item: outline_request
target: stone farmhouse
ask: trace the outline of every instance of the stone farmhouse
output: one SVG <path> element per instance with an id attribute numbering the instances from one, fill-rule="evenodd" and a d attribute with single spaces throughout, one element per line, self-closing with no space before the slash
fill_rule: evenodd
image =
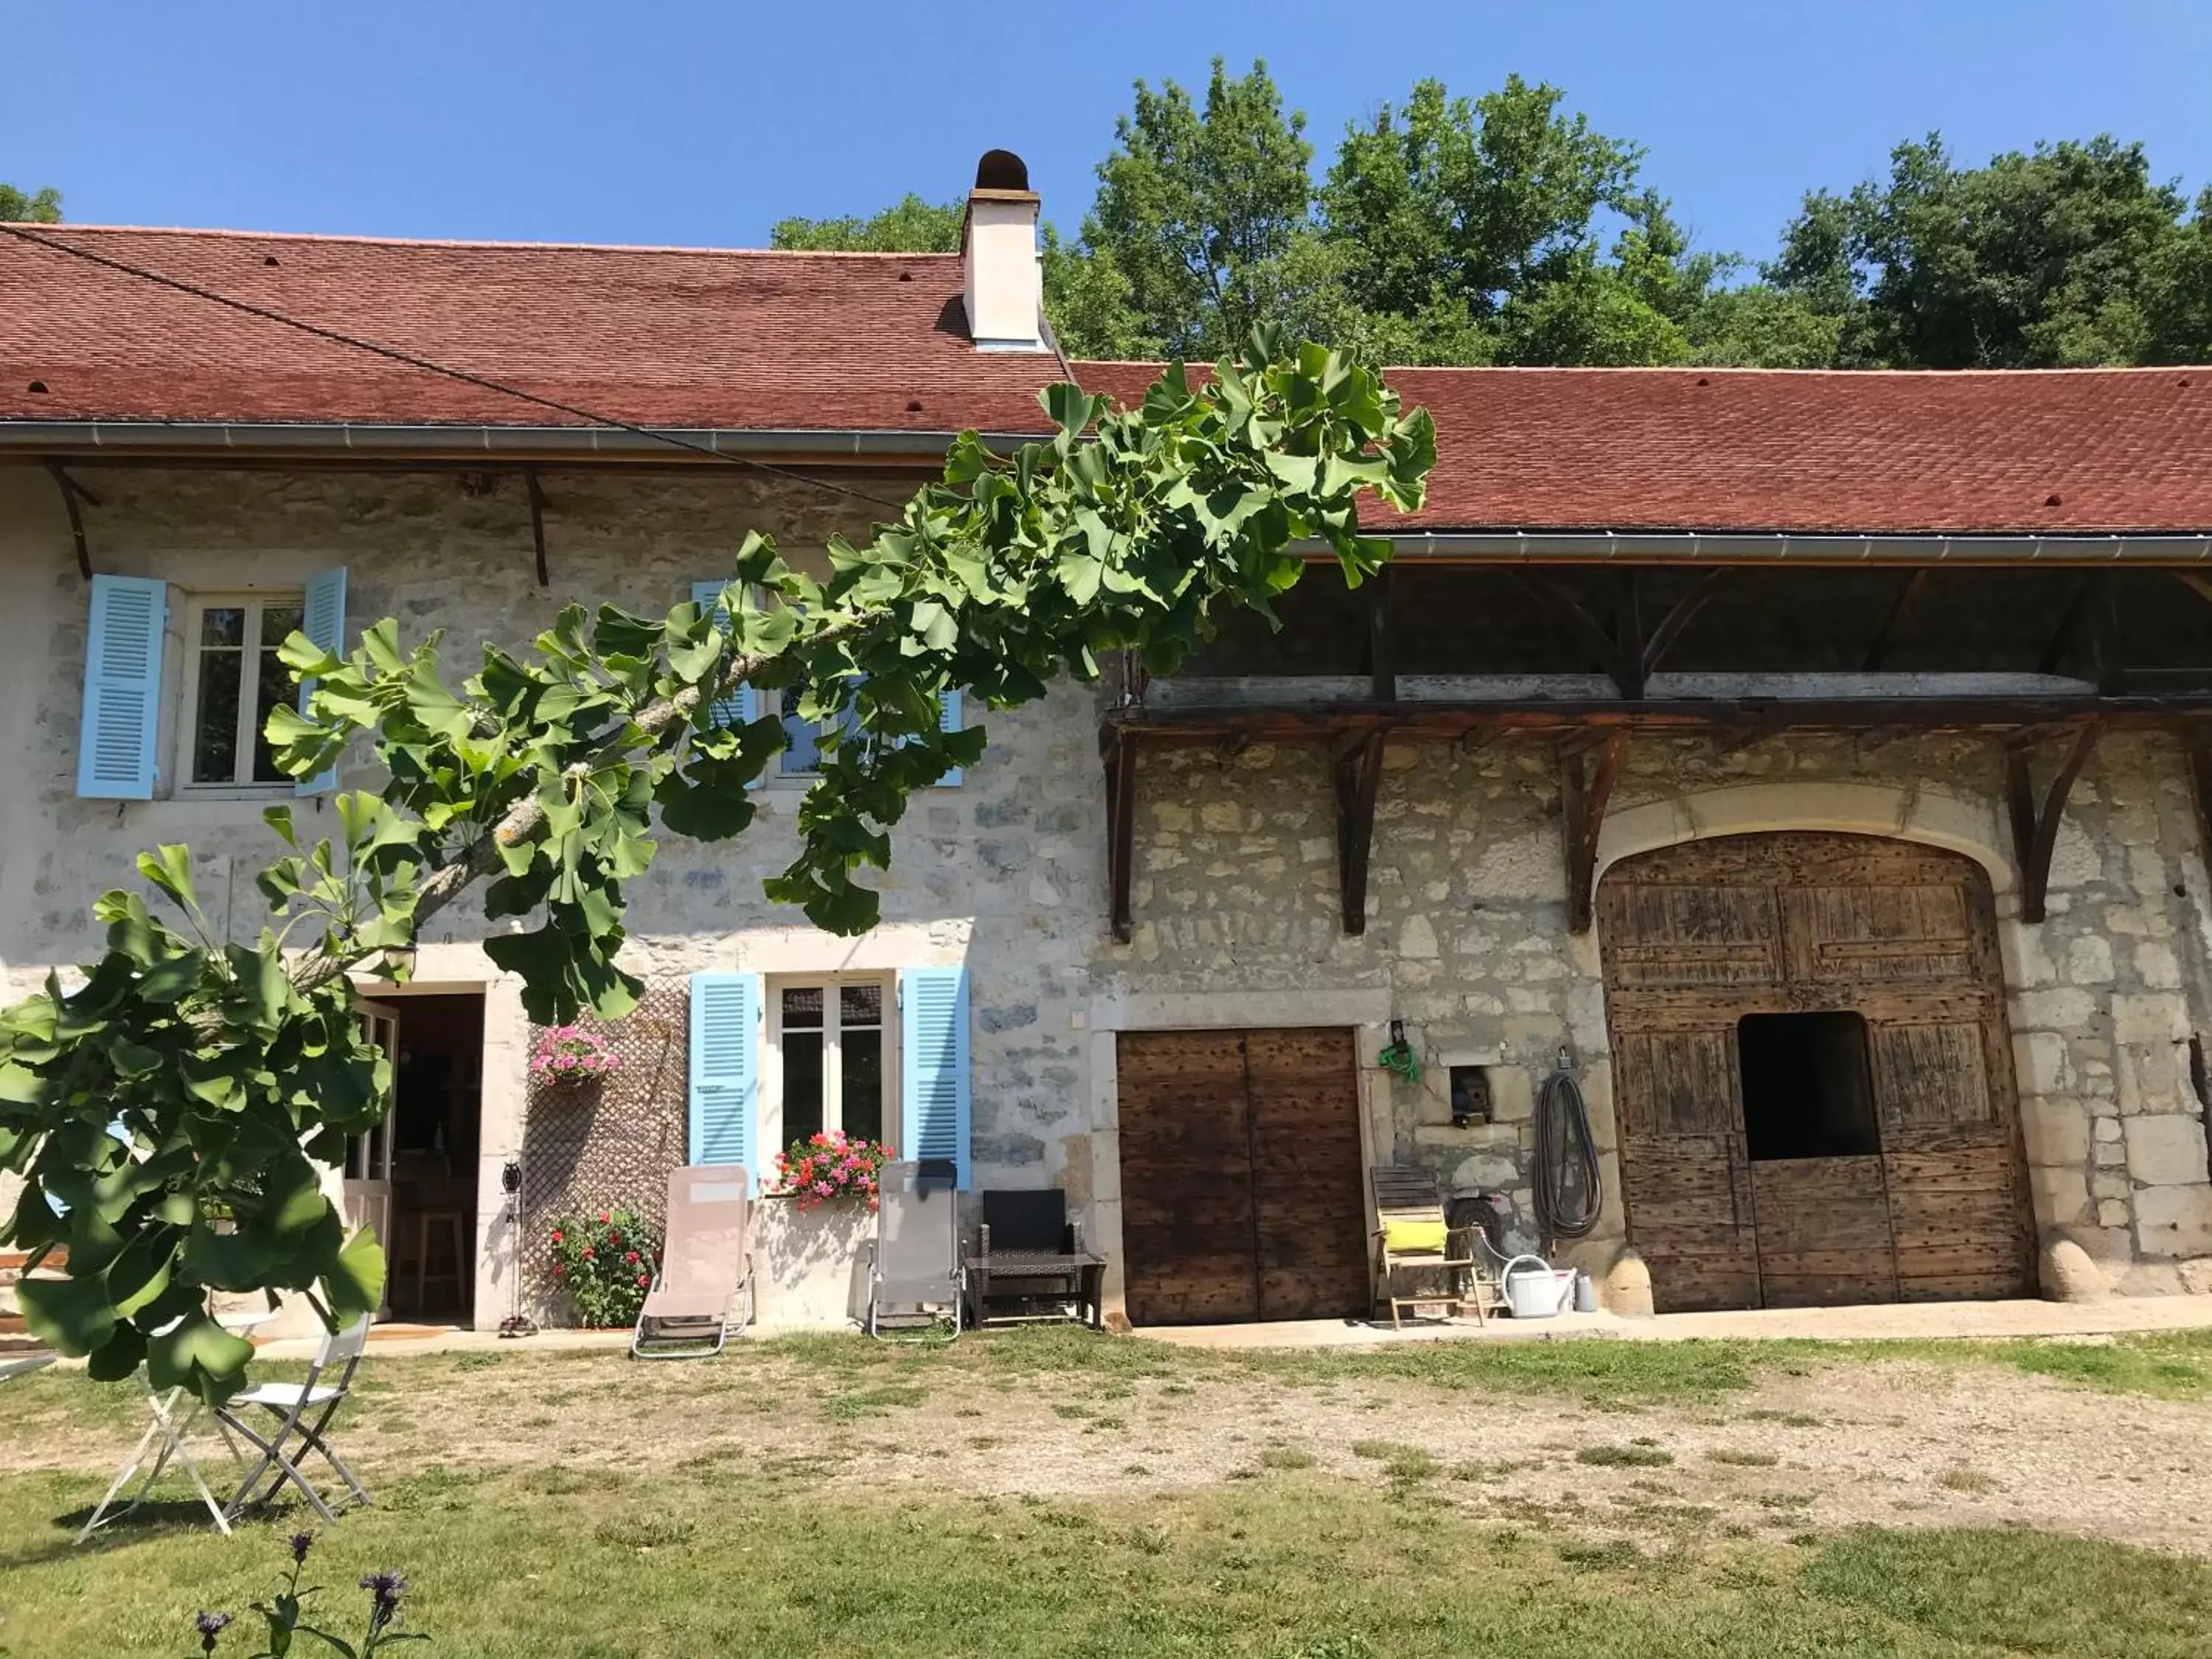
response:
<path id="1" fill-rule="evenodd" d="M 835 1127 L 956 1158 L 965 1187 L 1060 1185 L 1110 1266 L 1109 1312 L 1145 1324 L 1353 1316 L 1371 1305 L 1370 1168 L 1426 1165 L 1455 1194 L 1495 1193 L 1511 1238 L 1536 1243 L 1534 1099 L 1563 1063 L 1589 1098 L 1605 1201 L 1589 1237 L 1561 1248 L 1630 1310 L 2212 1289 L 2203 1039 L 2212 1012 L 2212 368 L 1982 374 L 1677 370 L 1397 370 L 1392 382 L 1436 416 L 1442 460 L 1425 511 L 1377 527 L 1399 548 L 1389 580 L 1350 592 L 1327 564 L 1286 599 L 1281 634 L 1237 617 L 1186 673 L 1149 682 L 1130 665 L 1016 712 L 947 707 L 989 744 L 899 824 L 878 929 L 830 938 L 760 895 L 787 858 L 817 735 L 798 720 L 753 830 L 725 848 L 672 843 L 632 891 L 629 961 L 649 993 L 608 1038 L 623 1063 L 595 1089 L 532 1083 L 533 1032 L 462 911 L 437 918 L 409 983 L 359 988 L 398 1060 L 396 1110 L 343 1171 L 343 1203 L 393 1246 L 397 1312 L 493 1326 L 513 1310 L 551 1316 L 543 1230 L 575 1208 L 656 1198 L 678 1161 L 770 1161 L 796 1135 Z M 286 684 L 271 648 L 292 628 L 337 640 L 387 614 L 470 665 L 480 640 L 526 642 L 570 599 L 661 610 L 719 579 L 750 527 L 805 560 L 904 497 L 965 427 L 1010 445 L 1046 426 L 1036 394 L 1057 379 L 1132 398 L 1158 366 L 1066 361 L 1040 312 L 1036 198 L 1017 161 L 995 151 L 980 170 L 962 253 L 882 255 L 463 243 L 67 226 L 0 234 L 0 988 L 20 994 L 93 948 L 88 903 L 145 846 L 186 840 L 226 925 L 258 930 L 264 804 L 289 797 L 256 735 Z M 757 1258 L 764 1322 L 837 1322 L 850 1313 L 867 1220 L 769 1202 Z M 365 758 L 298 790 L 312 830 L 337 787 L 374 783 Z M 1419 1080 L 1378 1063 L 1401 1040 Z"/>

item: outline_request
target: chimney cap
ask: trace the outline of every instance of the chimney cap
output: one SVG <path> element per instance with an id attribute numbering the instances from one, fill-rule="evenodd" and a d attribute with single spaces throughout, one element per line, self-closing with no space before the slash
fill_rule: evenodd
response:
<path id="1" fill-rule="evenodd" d="M 994 149 L 984 153 L 977 164 L 975 187 L 977 191 L 1000 191 L 1026 192 L 1030 189 L 1026 164 L 1019 155 L 1004 149 Z"/>

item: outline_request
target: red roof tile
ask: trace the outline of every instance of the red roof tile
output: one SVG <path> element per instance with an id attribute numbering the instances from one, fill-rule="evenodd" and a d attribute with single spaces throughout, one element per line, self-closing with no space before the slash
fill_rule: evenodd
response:
<path id="1" fill-rule="evenodd" d="M 1406 369 L 1388 375 L 1407 402 L 1428 406 L 1437 423 L 1439 459 L 1427 506 L 1405 523 L 1432 529 L 1992 533 L 2199 532 L 2212 531 L 2212 368 L 1929 373 L 1697 369 Z M 1084 384 L 1122 398 L 1139 394 L 1158 366 L 1077 363 Z"/>
<path id="2" fill-rule="evenodd" d="M 637 424 L 776 429 L 1036 430 L 1045 423 L 1035 392 L 1060 372 L 1050 355 L 977 354 L 965 333 L 960 258 L 416 242 L 250 234 L 59 227 L 37 228 L 40 238 L 143 268 L 293 317 Z M 0 236 L 0 419 L 267 422 L 334 422 L 542 426 L 576 423 L 538 406 L 392 362 L 9 236 Z"/>
<path id="3" fill-rule="evenodd" d="M 1441 459 L 1428 507 L 1409 523 L 1436 529 L 1994 533 L 2212 531 L 2212 368 L 1983 374 L 1403 368 L 1391 380 L 1437 417 Z M 959 258 L 427 242 L 74 226 L 38 228 L 37 234 L 626 422 L 660 426 L 797 430 L 1040 430 L 1036 392 L 1061 372 L 1048 355 L 977 354 L 963 332 Z M 322 422 L 532 426 L 582 424 L 529 403 L 391 362 L 7 236 L 0 236 L 0 421 Z M 1075 367 L 1085 383 L 1127 398 L 1141 392 L 1157 365 L 1088 362 Z"/>

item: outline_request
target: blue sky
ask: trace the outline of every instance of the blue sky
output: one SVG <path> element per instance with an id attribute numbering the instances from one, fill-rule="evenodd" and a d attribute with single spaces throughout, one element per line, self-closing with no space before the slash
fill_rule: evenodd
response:
<path id="1" fill-rule="evenodd" d="M 1358 5 L 1222 0 L 765 5 L 568 0 L 289 0 L 289 3 L 17 0 L 5 8 L 9 72 L 0 89 L 0 179 L 63 189 L 72 220 L 443 237 L 757 246 L 780 216 L 872 210 L 910 189 L 944 198 L 964 190 L 980 151 L 1000 144 L 1025 155 L 1049 216 L 1073 228 L 1136 77 L 1202 85 L 1210 57 L 1264 58 L 1326 155 L 1344 126 L 1427 74 L 1471 94 L 1512 73 L 1557 82 L 1599 130 L 1644 144 L 1647 179 L 1671 196 L 1702 245 L 1764 255 L 1808 185 L 1843 186 L 1881 167 L 1895 141 L 1939 127 L 1962 156 L 2105 131 L 2146 143 L 2155 170 L 2197 191 L 2212 180 L 2212 4 L 2204 0 L 1827 0 Z"/>

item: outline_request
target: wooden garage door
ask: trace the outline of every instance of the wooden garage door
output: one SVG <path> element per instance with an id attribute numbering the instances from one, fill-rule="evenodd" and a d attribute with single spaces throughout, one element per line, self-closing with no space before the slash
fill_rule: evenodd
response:
<path id="1" fill-rule="evenodd" d="M 1121 1033 L 1117 1048 L 1125 1277 L 1129 1318 L 1139 1325 L 1341 1316 L 1365 1313 L 1370 1297 L 1353 1039 L 1351 1030 L 1323 1029 Z"/>
<path id="2" fill-rule="evenodd" d="M 1982 871 L 1964 857 L 1869 836 L 1780 833 L 1696 842 L 1620 862 L 1601 882 L 1599 909 L 1629 1234 L 1650 1264 L 1656 1305 L 1668 1310 L 2022 1295 L 2033 1290 L 2033 1243 L 1990 896 Z M 1863 1016 L 1875 1141 L 1861 1155 L 1754 1159 L 1747 1136 L 1737 1027 L 1745 1015 L 1831 1012 Z"/>

